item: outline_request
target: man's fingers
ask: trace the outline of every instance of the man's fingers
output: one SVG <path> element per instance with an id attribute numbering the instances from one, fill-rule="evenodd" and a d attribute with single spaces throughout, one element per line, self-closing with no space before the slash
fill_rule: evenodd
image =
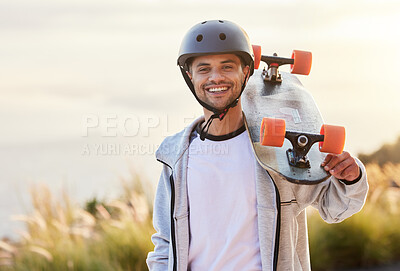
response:
<path id="1" fill-rule="evenodd" d="M 332 168 L 328 171 L 333 175 L 338 174 L 342 174 L 343 171 L 347 168 L 354 162 L 352 158 L 350 157 L 351 158 L 344 159 L 344 160 L 339 162 Z"/>
<path id="2" fill-rule="evenodd" d="M 358 177 L 359 173 L 359 168 L 357 164 L 355 159 L 347 152 L 343 152 L 342 154 L 336 155 L 329 154 L 322 165 L 325 163 L 324 169 L 334 176 L 334 177 L 348 181 L 353 181 Z"/>
<path id="3" fill-rule="evenodd" d="M 348 152 L 344 152 L 341 154 L 337 155 L 327 154 L 331 156 L 331 157 L 327 163 L 325 164 L 324 168 L 326 171 L 330 171 L 332 169 L 339 163 L 343 161 L 349 157 L 350 157 L 350 154 Z"/>
<path id="4" fill-rule="evenodd" d="M 355 162 L 354 164 L 352 164 L 348 167 L 344 169 L 341 173 L 341 175 L 340 179 L 343 179 L 347 181 L 352 181 L 359 177 L 360 171 L 358 166 Z"/>
<path id="5" fill-rule="evenodd" d="M 332 159 L 333 155 L 332 154 L 328 154 L 325 158 L 323 162 L 321 164 L 322 168 L 323 167 Z"/>
<path id="6" fill-rule="evenodd" d="M 348 152 L 344 151 L 344 152 L 338 155 L 328 154 L 322 163 L 321 166 L 333 176 L 339 179 L 348 181 L 352 181 L 356 179 L 359 175 L 359 168 L 355 160 Z"/>
<path id="7" fill-rule="evenodd" d="M 330 173 L 335 177 L 339 179 L 346 179 L 351 173 L 351 169 L 350 171 L 349 166 L 345 167 L 347 168 L 342 168 L 340 169 L 336 167 L 334 169 L 330 170 Z"/>

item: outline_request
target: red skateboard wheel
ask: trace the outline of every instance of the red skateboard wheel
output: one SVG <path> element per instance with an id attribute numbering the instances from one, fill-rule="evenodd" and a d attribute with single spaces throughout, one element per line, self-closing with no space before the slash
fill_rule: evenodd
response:
<path id="1" fill-rule="evenodd" d="M 341 126 L 336 126 L 324 124 L 321 128 L 320 134 L 325 136 L 324 137 L 324 141 L 323 142 L 319 142 L 319 148 L 321 152 L 331 153 L 336 154 L 341 154 L 344 148 L 345 140 L 345 128 Z"/>
<path id="2" fill-rule="evenodd" d="M 254 59 L 254 69 L 258 69 L 261 61 L 261 46 L 257 45 L 252 45 L 255 61 Z"/>
<path id="3" fill-rule="evenodd" d="M 267 118 L 263 118 L 261 125 L 260 132 L 260 141 L 261 145 L 267 146 L 282 147 L 285 138 L 286 128 L 285 120 L 283 119 Z"/>
<path id="4" fill-rule="evenodd" d="M 294 74 L 309 75 L 311 69 L 312 61 L 312 53 L 307 51 L 294 50 L 292 53 L 292 57 L 290 58 L 294 59 L 294 64 L 291 64 L 291 73 Z"/>

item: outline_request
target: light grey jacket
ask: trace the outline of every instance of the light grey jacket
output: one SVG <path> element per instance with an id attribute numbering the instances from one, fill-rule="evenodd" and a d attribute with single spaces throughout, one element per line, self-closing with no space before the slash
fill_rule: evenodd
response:
<path id="1" fill-rule="evenodd" d="M 347 185 L 333 177 L 317 185 L 298 185 L 289 182 L 279 175 L 267 171 L 258 165 L 256 169 L 256 187 L 260 248 L 263 270 L 310 270 L 310 262 L 305 208 L 311 205 L 318 209 L 321 216 L 327 223 L 335 223 L 340 222 L 357 212 L 361 209 L 365 201 L 368 189 L 365 169 L 361 162 L 357 160 L 363 174 L 359 181 L 351 185 Z M 164 164 L 163 169 L 156 192 L 153 221 L 156 232 L 151 238 L 155 246 L 154 251 L 149 253 L 146 262 L 151 271 L 170 270 L 186 271 L 188 267 L 189 231 L 189 213 L 186 182 L 188 158 L 188 148 L 192 138 L 192 132 L 201 118 L 199 118 L 180 133 L 165 139 L 156 153 L 156 159 Z"/>

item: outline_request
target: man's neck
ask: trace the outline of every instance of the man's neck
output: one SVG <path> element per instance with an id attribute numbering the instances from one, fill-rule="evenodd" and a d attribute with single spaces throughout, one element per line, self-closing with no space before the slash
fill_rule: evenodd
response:
<path id="1" fill-rule="evenodd" d="M 229 109 L 228 112 L 221 122 L 218 118 L 213 121 L 208 131 L 208 134 L 212 135 L 217 136 L 225 135 L 233 132 L 237 130 L 244 124 L 241 105 L 240 102 L 234 107 Z M 204 114 L 206 122 L 209 119 L 213 113 L 212 112 L 205 109 L 204 110 Z"/>

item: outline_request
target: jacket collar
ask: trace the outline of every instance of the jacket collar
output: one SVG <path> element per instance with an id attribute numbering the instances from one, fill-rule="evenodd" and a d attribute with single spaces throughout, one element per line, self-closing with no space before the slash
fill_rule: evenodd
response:
<path id="1" fill-rule="evenodd" d="M 175 135 L 165 138 L 157 150 L 155 155 L 157 160 L 167 165 L 173 169 L 174 166 L 188 148 L 191 140 L 191 136 L 193 131 L 200 122 L 204 122 L 204 116 L 198 118 L 183 130 Z"/>

